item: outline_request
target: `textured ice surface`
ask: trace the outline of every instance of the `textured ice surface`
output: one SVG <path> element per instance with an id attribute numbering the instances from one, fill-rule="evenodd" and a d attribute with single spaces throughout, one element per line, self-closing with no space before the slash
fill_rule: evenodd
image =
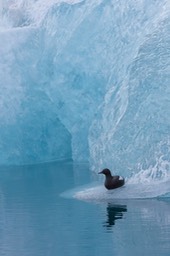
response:
<path id="1" fill-rule="evenodd" d="M 170 198 L 170 194 L 169 190 L 170 184 L 170 178 L 166 179 L 168 180 L 160 181 L 153 181 L 153 179 L 150 183 L 147 179 L 147 182 L 140 182 L 136 180 L 134 183 L 134 179 L 125 180 L 127 181 L 123 187 L 112 190 L 107 190 L 104 186 L 104 185 L 98 182 L 93 183 L 80 187 L 78 187 L 72 190 L 66 191 L 61 194 L 62 197 L 71 198 L 75 198 L 80 200 L 91 201 L 95 201 L 95 202 L 112 200 L 135 199 L 157 198 Z"/>
<path id="2" fill-rule="evenodd" d="M 21 164 L 72 158 L 75 161 L 90 160 L 92 169 L 97 170 L 103 167 L 109 167 L 117 170 L 123 175 L 128 176 L 133 172 L 148 170 L 154 170 L 155 176 L 160 173 L 169 175 L 170 145 L 170 117 L 169 113 L 170 105 L 170 32 L 170 20 L 169 16 L 170 4 L 169 0 L 143 0 L 139 1 L 133 0 L 109 1 L 101 0 L 69 1 L 49 0 L 43 1 L 27 0 L 2 0 L 0 8 L 0 107 L 0 164 Z"/>

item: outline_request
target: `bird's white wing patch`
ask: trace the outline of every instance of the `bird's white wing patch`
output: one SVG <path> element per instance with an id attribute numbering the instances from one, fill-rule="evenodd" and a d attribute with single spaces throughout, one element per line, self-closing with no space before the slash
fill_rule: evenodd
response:
<path id="1" fill-rule="evenodd" d="M 121 176 L 119 176 L 119 180 L 123 180 L 123 177 Z"/>

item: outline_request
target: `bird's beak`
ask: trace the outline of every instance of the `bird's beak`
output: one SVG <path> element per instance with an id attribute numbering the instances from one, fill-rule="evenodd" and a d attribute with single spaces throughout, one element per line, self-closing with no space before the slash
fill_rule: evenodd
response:
<path id="1" fill-rule="evenodd" d="M 104 172 L 101 171 L 99 172 L 98 173 L 98 174 L 102 174 Z"/>

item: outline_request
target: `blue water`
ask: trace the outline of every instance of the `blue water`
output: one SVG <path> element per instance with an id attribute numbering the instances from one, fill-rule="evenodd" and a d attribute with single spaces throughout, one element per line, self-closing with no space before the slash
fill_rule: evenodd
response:
<path id="1" fill-rule="evenodd" d="M 82 187 L 88 187 L 94 188 L 94 184 L 102 186 L 103 180 L 99 181 L 97 175 L 91 172 L 87 164 L 59 163 L 51 163 L 32 166 L 1 168 L 0 177 L 0 255 L 9 256 L 21 255 L 24 256 L 46 256 L 61 255 L 76 256 L 80 255 L 84 256 L 111 255 L 119 256 L 151 255 L 168 256 L 170 252 L 170 220 L 169 216 L 170 208 L 170 201 L 168 198 L 150 199 L 126 199 L 102 198 L 91 201 L 85 200 L 80 200 L 72 197 L 70 190 L 80 191 Z M 70 194 L 70 197 L 63 196 L 63 194 Z"/>

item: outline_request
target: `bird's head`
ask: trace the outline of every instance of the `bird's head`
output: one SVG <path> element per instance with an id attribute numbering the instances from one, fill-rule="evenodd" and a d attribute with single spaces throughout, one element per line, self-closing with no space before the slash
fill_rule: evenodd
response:
<path id="1" fill-rule="evenodd" d="M 111 171 L 107 168 L 103 169 L 103 170 L 99 172 L 99 174 L 103 174 L 107 176 L 111 176 Z"/>

